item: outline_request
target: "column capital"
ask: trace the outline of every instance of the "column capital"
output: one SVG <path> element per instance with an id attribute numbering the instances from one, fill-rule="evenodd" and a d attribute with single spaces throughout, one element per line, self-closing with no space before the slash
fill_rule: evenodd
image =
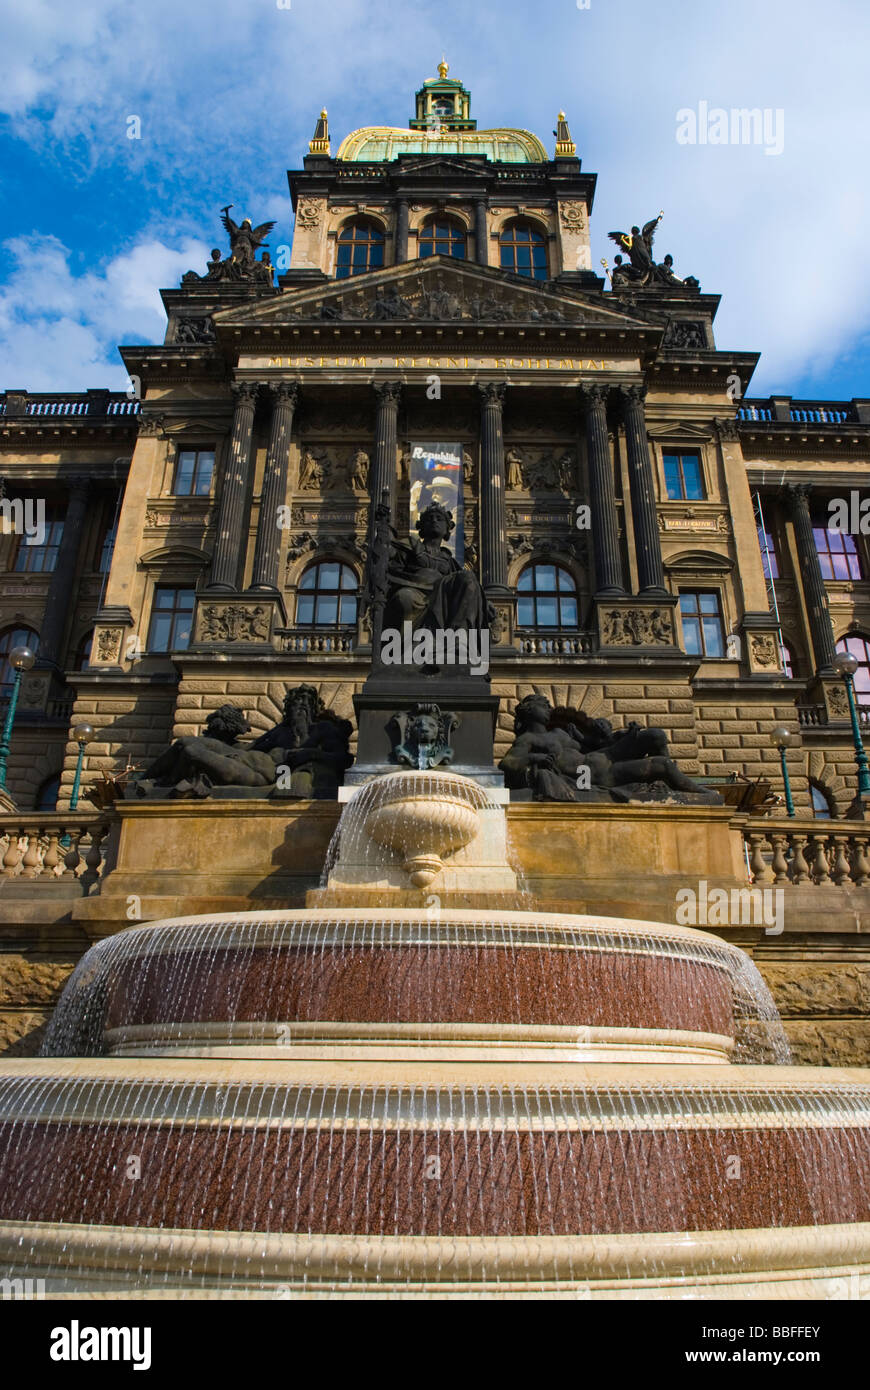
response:
<path id="1" fill-rule="evenodd" d="M 610 393 L 610 387 L 596 382 L 592 383 L 581 382 L 577 390 L 578 397 L 582 405 L 587 408 L 594 408 L 600 406 L 606 406 Z"/>
<path id="2" fill-rule="evenodd" d="M 624 408 L 643 407 L 647 392 L 646 383 L 637 383 L 627 384 L 623 383 L 619 385 L 617 389 Z"/>
<path id="3" fill-rule="evenodd" d="M 270 389 L 275 405 L 287 405 L 295 408 L 298 403 L 300 392 L 300 384 L 298 380 L 284 380 L 271 385 Z"/>
<path id="4" fill-rule="evenodd" d="M 506 389 L 505 382 L 486 382 L 477 384 L 482 403 L 485 407 L 490 406 L 503 406 Z"/>
<path id="5" fill-rule="evenodd" d="M 235 407 L 247 405 L 254 406 L 261 388 L 261 383 L 246 381 L 231 382 L 231 391 Z"/>
<path id="6" fill-rule="evenodd" d="M 379 405 L 398 404 L 400 400 L 402 391 L 402 383 L 398 381 L 378 381 L 373 383 L 373 390 L 378 401 Z"/>
<path id="7" fill-rule="evenodd" d="M 798 483 L 787 483 L 783 485 L 782 492 L 790 508 L 795 511 L 809 512 L 809 503 L 813 488 L 813 482 L 802 482 Z"/>

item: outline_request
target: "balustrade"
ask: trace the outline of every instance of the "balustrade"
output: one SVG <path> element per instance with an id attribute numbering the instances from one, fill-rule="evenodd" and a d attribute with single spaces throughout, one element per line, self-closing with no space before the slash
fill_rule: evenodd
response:
<path id="1" fill-rule="evenodd" d="M 838 886 L 865 886 L 870 878 L 870 829 L 859 822 L 790 822 L 786 824 L 749 820 L 741 828 L 747 846 L 751 879 L 756 884 Z"/>

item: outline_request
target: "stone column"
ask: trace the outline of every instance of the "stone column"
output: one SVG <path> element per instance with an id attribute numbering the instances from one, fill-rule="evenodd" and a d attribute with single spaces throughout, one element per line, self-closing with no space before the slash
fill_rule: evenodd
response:
<path id="1" fill-rule="evenodd" d="M 71 611 L 79 554 L 87 511 L 88 479 L 75 478 L 71 482 L 61 541 L 58 549 L 57 562 L 49 583 L 41 627 L 37 664 L 41 667 L 58 667 L 62 654 L 61 649 L 67 617 Z"/>
<path id="2" fill-rule="evenodd" d="M 241 566 L 251 461 L 251 448 L 254 414 L 258 388 L 257 383 L 242 382 L 233 384 L 234 412 L 230 446 L 220 503 L 217 538 L 212 560 L 209 589 L 233 592 L 238 587 L 238 575 Z"/>
<path id="3" fill-rule="evenodd" d="M 639 593 L 666 594 L 659 533 L 654 480 L 646 431 L 644 403 L 645 387 L 638 385 L 620 387 L 625 428 L 632 511 L 638 567 Z"/>
<path id="4" fill-rule="evenodd" d="M 372 502 L 370 510 L 373 519 L 376 504 L 380 501 L 384 489 L 388 491 L 392 518 L 395 525 L 396 485 L 397 432 L 398 408 L 401 396 L 401 383 L 393 381 L 375 382 L 374 389 L 377 405 L 375 430 L 374 453 L 369 481 L 369 491 Z"/>
<path id="5" fill-rule="evenodd" d="M 607 597 L 619 596 L 625 593 L 619 542 L 613 472 L 611 463 L 606 411 L 608 388 L 598 385 L 580 387 L 580 399 L 585 411 L 585 424 L 589 478 L 591 516 L 595 571 L 596 596 Z"/>
<path id="6" fill-rule="evenodd" d="M 407 199 L 399 199 L 397 205 L 397 215 L 395 235 L 395 263 L 400 264 L 408 260 L 409 226 L 409 204 Z"/>
<path id="7" fill-rule="evenodd" d="M 481 560 L 481 581 L 485 591 L 507 589 L 507 548 L 505 526 L 505 483 L 503 425 L 503 405 L 506 385 L 497 381 L 479 385 L 481 401 L 481 452 L 479 498 L 479 549 Z"/>
<path id="8" fill-rule="evenodd" d="M 817 675 L 833 675 L 836 650 L 829 610 L 827 593 L 815 544 L 809 502 L 810 484 L 786 485 L 785 492 L 789 514 L 794 526 L 802 583 L 808 616 Z"/>
<path id="9" fill-rule="evenodd" d="M 280 546 L 281 533 L 278 524 L 278 510 L 286 501 L 288 459 L 293 418 L 299 390 L 298 381 L 285 381 L 275 385 L 270 433 L 266 458 L 253 566 L 252 588 L 275 591 L 280 589 L 279 580 Z"/>
<path id="10" fill-rule="evenodd" d="M 475 257 L 477 264 L 488 265 L 487 207 L 485 198 L 476 198 L 474 204 Z"/>

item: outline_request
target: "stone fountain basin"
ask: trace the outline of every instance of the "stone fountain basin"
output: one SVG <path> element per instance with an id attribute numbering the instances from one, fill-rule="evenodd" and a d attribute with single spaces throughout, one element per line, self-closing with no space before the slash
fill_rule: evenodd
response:
<path id="1" fill-rule="evenodd" d="M 176 919 L 129 929 L 88 952 L 84 965 L 101 973 L 105 1049 L 115 1055 L 180 1052 L 203 1056 L 244 1048 L 247 1055 L 378 1057 L 539 1058 L 555 1061 L 612 1060 L 709 1062 L 728 1060 L 735 1030 L 730 969 L 744 954 L 715 936 L 669 924 L 558 914 L 445 910 L 430 918 L 415 909 L 304 910 Z"/>
<path id="2" fill-rule="evenodd" d="M 711 1066 L 371 1064 L 221 1060 L 98 1058 L 0 1063 L 0 1258 L 11 1277 L 45 1277 L 48 1292 L 149 1297 L 273 1293 L 279 1284 L 299 1297 L 457 1295 L 529 1292 L 571 1297 L 860 1297 L 870 1291 L 870 1073 L 856 1070 Z M 138 1154 L 147 1181 L 124 1180 L 130 1153 Z M 728 1180 L 737 1159 L 741 1180 Z"/>

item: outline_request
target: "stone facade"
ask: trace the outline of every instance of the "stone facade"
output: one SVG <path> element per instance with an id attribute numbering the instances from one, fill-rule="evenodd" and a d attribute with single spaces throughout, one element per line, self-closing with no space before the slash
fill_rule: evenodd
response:
<path id="1" fill-rule="evenodd" d="M 779 756 L 770 734 L 781 723 L 804 736 L 787 758 L 798 815 L 811 817 L 813 786 L 842 817 L 855 800 L 855 756 L 842 687 L 829 668 L 830 651 L 848 635 L 870 636 L 869 538 L 857 534 L 848 577 L 824 578 L 801 515 L 801 496 L 813 510 L 865 486 L 870 460 L 870 402 L 759 401 L 745 395 L 758 355 L 715 346 L 716 297 L 690 281 L 606 284 L 591 268 L 590 220 L 596 177 L 583 171 L 568 134 L 549 159 L 526 132 L 475 132 L 464 87 L 447 81 L 463 114 L 434 132 L 418 114 L 399 156 L 373 157 L 375 134 L 355 131 L 333 158 L 324 115 L 302 169 L 288 175 L 296 217 L 292 253 L 277 282 L 192 275 L 164 293 L 166 342 L 121 349 L 136 390 L 49 396 L 7 390 L 0 411 L 0 469 L 8 497 L 43 499 L 64 534 L 42 569 L 25 568 L 20 534 L 0 534 L 0 634 L 27 628 L 40 636 L 39 663 L 23 682 L 7 783 L 22 813 L 50 805 L 50 780 L 59 775 L 58 811 L 67 811 L 81 751 L 71 729 L 85 719 L 97 730 L 82 759 L 82 783 L 151 759 L 171 738 L 201 732 L 207 714 L 227 701 L 243 706 L 256 734 L 277 720 L 285 687 L 306 680 L 345 719 L 369 669 L 371 633 L 364 619 L 313 627 L 300 617 L 305 578 L 316 562 L 340 563 L 361 584 L 374 501 L 386 486 L 399 532 L 408 530 L 411 493 L 408 460 L 415 444 L 446 438 L 462 445 L 465 563 L 477 571 L 500 618 L 491 664 L 492 689 L 501 699 L 495 758 L 508 749 L 515 700 L 535 690 L 588 714 L 664 727 L 677 762 L 692 775 L 762 779 L 781 791 Z M 866 1048 L 866 969 L 844 935 L 836 963 L 776 979 L 803 1060 L 826 1060 L 819 1038 L 839 1038 L 837 1057 Z M 522 620 L 517 604 L 529 565 L 557 566 L 576 598 L 575 617 L 559 626 Z M 681 614 L 680 595 L 715 595 L 722 654 L 698 652 Z M 381 257 L 362 275 L 340 274 L 341 234 L 354 225 L 376 230 Z M 174 644 L 155 640 L 156 594 L 169 588 L 193 596 Z M 503 269 L 503 252 L 515 228 L 526 229 L 546 261 L 540 279 Z M 7 1007 L 26 1033 L 48 999 L 34 980 L 32 997 L 10 981 Z M 431 223 L 449 224 L 464 254 L 422 256 Z M 760 518 L 774 547 L 779 579 L 767 581 L 757 532 Z M 196 486 L 182 485 L 181 459 L 214 459 Z M 46 926 L 38 969 L 54 982 L 53 927 Z M 673 460 L 694 460 L 695 481 L 675 480 Z M 843 1010 L 822 1007 L 842 976 Z"/>

